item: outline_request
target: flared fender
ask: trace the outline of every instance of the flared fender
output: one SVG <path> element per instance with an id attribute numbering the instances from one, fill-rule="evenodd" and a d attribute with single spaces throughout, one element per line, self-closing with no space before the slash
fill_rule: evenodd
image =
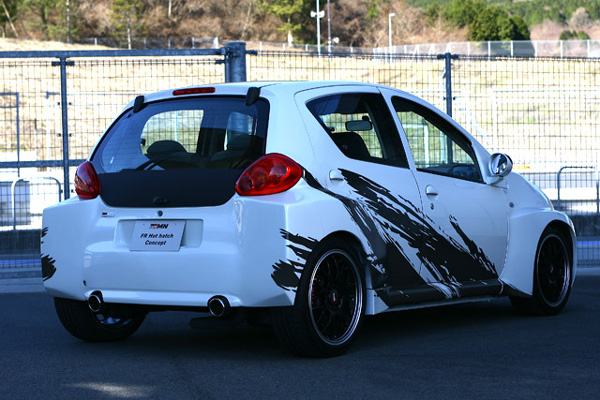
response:
<path id="1" fill-rule="evenodd" d="M 533 291 L 533 275 L 536 252 L 538 244 L 544 230 L 551 224 L 558 224 L 569 231 L 573 247 L 573 279 L 575 275 L 577 258 L 576 252 L 577 248 L 574 227 L 569 218 L 563 214 L 550 209 L 545 210 L 535 209 L 522 209 L 510 216 L 509 223 L 509 239 L 505 267 L 499 279 L 514 290 L 522 294 L 531 295 Z"/>

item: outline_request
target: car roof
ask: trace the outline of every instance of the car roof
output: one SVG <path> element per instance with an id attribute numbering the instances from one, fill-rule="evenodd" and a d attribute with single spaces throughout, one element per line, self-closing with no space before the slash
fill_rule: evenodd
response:
<path id="1" fill-rule="evenodd" d="M 254 87 L 262 88 L 269 87 L 269 91 L 276 93 L 296 93 L 307 90 L 319 88 L 346 86 L 350 85 L 355 86 L 373 87 L 384 88 L 385 86 L 376 84 L 350 81 L 261 81 L 259 82 L 245 82 L 205 84 L 176 88 L 145 94 L 144 95 L 144 102 L 148 102 L 164 100 L 179 97 L 184 98 L 190 96 L 196 96 L 199 94 L 185 94 L 176 96 L 173 94 L 176 90 L 196 88 L 213 88 L 216 90 L 210 95 L 241 95 L 245 96 L 249 88 Z M 132 100 L 126 108 L 134 107 L 134 101 Z"/>

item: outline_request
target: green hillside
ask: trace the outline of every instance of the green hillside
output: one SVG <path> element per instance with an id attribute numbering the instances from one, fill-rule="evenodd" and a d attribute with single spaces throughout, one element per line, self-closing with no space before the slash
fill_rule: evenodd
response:
<path id="1" fill-rule="evenodd" d="M 90 39 L 101 38 L 107 46 L 132 46 L 132 42 L 144 43 L 147 38 L 179 38 L 220 39 L 302 44 L 316 44 L 317 26 L 314 16 L 316 0 L 2 0 L 0 12 L 0 34 L 2 38 L 35 39 L 89 43 Z M 536 37 L 547 40 L 568 39 L 584 39 L 600 35 L 600 24 L 593 23 L 600 18 L 600 0 L 339 0 L 319 0 L 320 11 L 325 13 L 320 21 L 321 43 L 325 42 L 329 34 L 339 46 L 373 47 L 387 46 L 391 22 L 393 42 L 407 44 L 449 41 L 463 41 L 530 40 L 532 27 L 553 24 L 550 28 Z"/>
<path id="2" fill-rule="evenodd" d="M 544 20 L 550 20 L 561 23 L 568 21 L 572 18 L 576 10 L 580 8 L 584 8 L 592 21 L 600 20 L 600 0 L 524 0 L 520 1 L 508 0 L 480 0 L 485 3 L 498 6 L 503 8 L 513 15 L 521 17 L 530 26 L 544 22 Z M 406 0 L 410 5 L 424 9 L 437 6 L 447 7 L 453 0 Z M 461 4 L 465 1 L 459 1 Z"/>

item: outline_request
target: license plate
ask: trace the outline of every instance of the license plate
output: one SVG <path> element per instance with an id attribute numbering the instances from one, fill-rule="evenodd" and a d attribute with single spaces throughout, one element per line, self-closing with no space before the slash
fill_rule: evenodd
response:
<path id="1" fill-rule="evenodd" d="M 185 221 L 180 221 L 163 220 L 159 221 L 136 221 L 130 245 L 130 250 L 137 251 L 178 251 L 180 247 L 185 225 Z"/>

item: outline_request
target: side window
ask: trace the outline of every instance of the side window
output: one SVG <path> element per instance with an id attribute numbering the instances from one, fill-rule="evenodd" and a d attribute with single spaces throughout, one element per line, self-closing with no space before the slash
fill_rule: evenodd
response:
<path id="1" fill-rule="evenodd" d="M 406 168 L 408 165 L 406 157 L 397 129 L 384 99 L 379 94 L 357 93 L 339 94 L 318 98 L 307 103 L 307 107 L 318 120 L 343 154 L 350 158 L 365 161 L 397 166 Z"/>
<path id="2" fill-rule="evenodd" d="M 482 182 L 480 171 L 469 140 L 457 131 L 454 127 L 433 111 L 412 102 L 395 97 L 393 101 L 394 107 L 408 140 L 417 170 L 434 173 L 477 182 Z"/>

